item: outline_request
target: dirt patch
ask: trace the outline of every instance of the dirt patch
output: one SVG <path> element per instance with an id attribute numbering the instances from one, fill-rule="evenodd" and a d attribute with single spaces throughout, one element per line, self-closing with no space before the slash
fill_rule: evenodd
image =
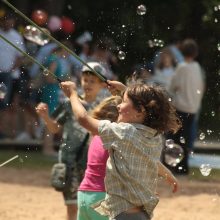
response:
<path id="1" fill-rule="evenodd" d="M 60 220 L 65 219 L 66 212 L 61 193 L 57 192 L 51 188 L 49 182 L 50 170 L 37 170 L 6 168 L 4 167 L 0 169 L 0 219 L 11 220 L 28 220 L 32 219 L 37 220 Z M 159 182 L 158 192 L 160 196 L 160 201 L 155 210 L 153 220 L 215 220 L 220 220 L 220 214 L 219 210 L 220 204 L 220 200 L 219 196 L 220 192 L 220 182 L 209 182 L 193 181 L 186 178 L 179 178 L 181 188 L 178 193 L 173 194 L 170 187 L 162 181 Z"/>

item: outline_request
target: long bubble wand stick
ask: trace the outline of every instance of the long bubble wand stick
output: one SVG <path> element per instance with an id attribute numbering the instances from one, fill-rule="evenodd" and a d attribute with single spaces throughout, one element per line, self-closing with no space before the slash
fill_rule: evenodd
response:
<path id="1" fill-rule="evenodd" d="M 3 36 L 0 33 L 0 38 L 6 42 L 17 50 L 25 56 L 27 57 L 33 62 L 39 65 L 43 71 L 44 71 L 50 74 L 51 75 L 60 83 L 62 82 L 62 80 L 58 78 L 55 74 L 50 71 L 40 63 L 34 58 L 22 50 L 18 47 Z"/>
<path id="2" fill-rule="evenodd" d="M 4 162 L 5 163 L 0 164 L 0 167 L 2 167 L 13 160 L 19 157 L 18 155 L 17 155 L 13 157 Z"/>
<path id="3" fill-rule="evenodd" d="M 25 56 L 27 57 L 33 62 L 39 65 L 43 71 L 44 71 L 51 75 L 60 83 L 63 81 L 59 78 L 53 73 L 48 69 L 45 67 L 34 58 L 22 50 L 14 44 L 8 40 L 3 36 L 0 33 L 0 38 L 6 42 L 20 52 Z M 82 101 L 83 99 L 79 94 L 78 96 Z"/>
<path id="4" fill-rule="evenodd" d="M 108 84 L 107 79 L 106 77 L 105 77 L 101 74 L 96 71 L 92 68 L 84 61 L 71 50 L 63 44 L 57 40 L 44 30 L 41 28 L 34 22 L 25 15 L 15 7 L 6 0 L 1 0 L 18 14 L 34 26 L 44 34 L 51 40 L 57 43 L 60 47 L 64 49 L 77 59 L 79 61 L 83 64 L 87 66 L 91 71 L 92 72 L 98 76 L 102 81 Z"/>

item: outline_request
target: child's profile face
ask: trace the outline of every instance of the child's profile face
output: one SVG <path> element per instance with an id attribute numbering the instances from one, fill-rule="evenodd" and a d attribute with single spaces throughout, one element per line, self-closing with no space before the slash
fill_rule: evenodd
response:
<path id="1" fill-rule="evenodd" d="M 125 92 L 123 96 L 122 103 L 117 106 L 119 115 L 118 118 L 117 122 L 132 123 L 143 123 L 145 115 L 145 113 L 137 111 L 134 107 L 132 100 L 127 96 L 127 92 Z"/>
<path id="2" fill-rule="evenodd" d="M 94 97 L 95 98 L 98 93 L 99 93 L 102 88 L 104 88 L 104 83 L 96 76 L 92 74 L 83 73 L 81 77 L 81 84 L 82 88 L 84 91 L 85 95 L 92 97 Z"/>

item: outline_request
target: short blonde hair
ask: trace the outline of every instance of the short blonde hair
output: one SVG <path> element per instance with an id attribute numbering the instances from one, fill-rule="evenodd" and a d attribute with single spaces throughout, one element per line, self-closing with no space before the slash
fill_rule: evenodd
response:
<path id="1" fill-rule="evenodd" d="M 109 120 L 112 122 L 113 122 L 117 121 L 118 117 L 118 111 L 117 106 L 121 103 L 122 99 L 120 96 L 111 96 L 103 100 L 100 104 L 95 107 L 91 113 L 92 117 L 93 117 L 100 120 Z"/>

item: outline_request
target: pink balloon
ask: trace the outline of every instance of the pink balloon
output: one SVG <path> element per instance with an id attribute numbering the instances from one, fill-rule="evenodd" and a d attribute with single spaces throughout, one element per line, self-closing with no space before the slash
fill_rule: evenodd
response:
<path id="1" fill-rule="evenodd" d="M 53 32 L 58 30 L 61 29 L 62 25 L 61 19 L 57 16 L 52 16 L 49 18 L 48 25 L 49 30 Z"/>

